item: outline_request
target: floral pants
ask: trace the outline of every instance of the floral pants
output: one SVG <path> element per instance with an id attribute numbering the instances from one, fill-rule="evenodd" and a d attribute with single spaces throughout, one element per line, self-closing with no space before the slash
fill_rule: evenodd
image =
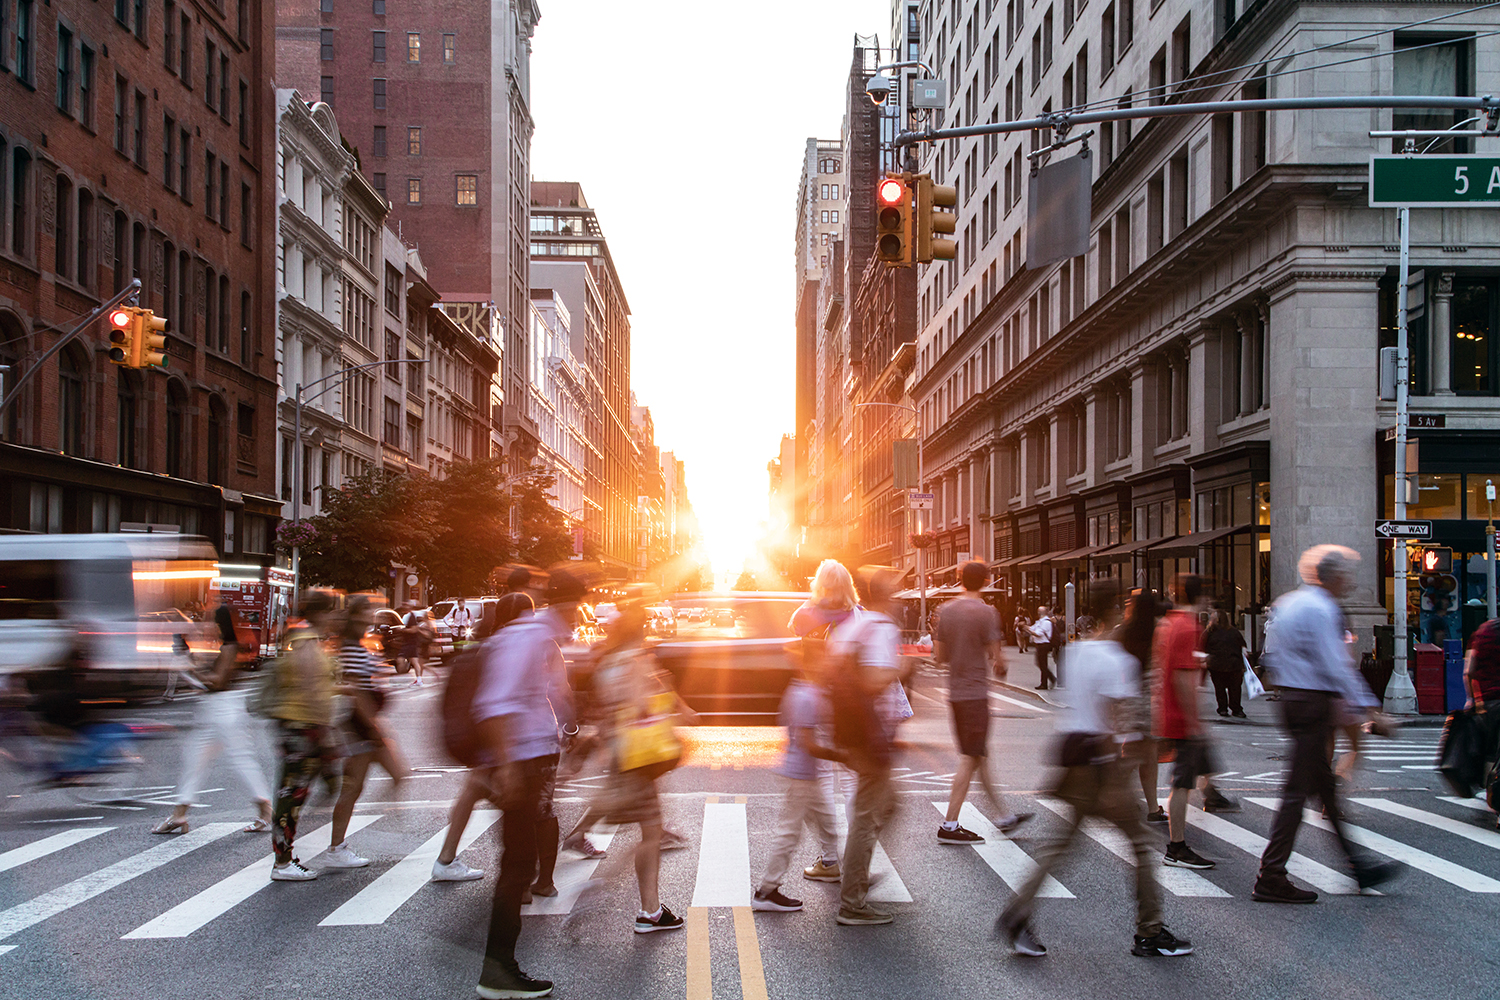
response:
<path id="1" fill-rule="evenodd" d="M 332 773 L 338 757 L 327 726 L 281 721 L 278 725 L 278 742 L 281 758 L 281 768 L 274 804 L 272 831 L 273 848 L 277 865 L 284 864 L 293 859 L 293 846 L 299 817 L 313 782 L 321 773 Z"/>

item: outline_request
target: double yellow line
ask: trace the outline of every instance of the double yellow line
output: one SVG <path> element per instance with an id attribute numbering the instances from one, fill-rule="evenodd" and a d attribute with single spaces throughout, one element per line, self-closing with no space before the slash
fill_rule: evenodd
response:
<path id="1" fill-rule="evenodd" d="M 689 907 L 686 914 L 686 1000 L 713 1000 L 713 991 L 709 921 L 709 907 Z M 767 1000 L 768 996 L 759 943 L 752 910 L 749 906 L 732 907 L 740 977 L 742 1000 Z M 705 800 L 709 804 L 719 803 L 719 795 L 709 795 Z M 734 803 L 745 804 L 746 796 L 735 796 Z"/>

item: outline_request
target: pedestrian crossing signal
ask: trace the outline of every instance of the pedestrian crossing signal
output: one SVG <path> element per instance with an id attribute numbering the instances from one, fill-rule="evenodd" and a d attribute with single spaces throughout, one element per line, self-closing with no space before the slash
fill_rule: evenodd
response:
<path id="1" fill-rule="evenodd" d="M 1451 548 L 1443 547 L 1430 547 L 1422 550 L 1420 558 L 1421 562 L 1421 572 L 1426 573 L 1446 574 L 1451 572 L 1452 554 Z"/>

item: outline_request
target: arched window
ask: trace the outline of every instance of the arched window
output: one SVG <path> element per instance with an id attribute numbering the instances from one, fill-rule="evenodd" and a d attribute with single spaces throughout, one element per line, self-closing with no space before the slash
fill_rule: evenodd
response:
<path id="1" fill-rule="evenodd" d="M 173 326 L 185 339 L 192 340 L 194 335 L 193 315 L 190 308 L 193 273 L 191 258 L 187 250 L 181 250 L 178 257 L 177 274 L 177 290 L 176 313 Z"/>
<path id="2" fill-rule="evenodd" d="M 54 231 L 55 245 L 54 271 L 59 277 L 69 277 L 72 269 L 72 236 L 73 232 L 71 220 L 72 184 L 65 176 L 58 174 L 55 180 L 55 227 Z"/>
<path id="3" fill-rule="evenodd" d="M 127 468 L 138 468 L 139 410 L 140 395 L 137 375 L 122 368 L 117 368 L 117 464 Z"/>
<path id="4" fill-rule="evenodd" d="M 228 423 L 227 412 L 223 403 L 217 396 L 210 400 L 207 448 L 207 479 L 210 484 L 223 485 L 226 477 L 227 444 L 225 438 Z"/>
<path id="5" fill-rule="evenodd" d="M 26 150 L 18 148 L 13 153 L 11 180 L 11 249 L 18 257 L 28 258 L 31 244 L 29 229 L 31 215 L 30 210 L 30 199 L 32 158 Z"/>
<path id="6" fill-rule="evenodd" d="M 204 313 L 205 317 L 204 345 L 213 350 L 218 345 L 218 336 L 215 328 L 218 315 L 218 279 L 212 267 L 204 267 L 206 297 Z"/>
<path id="7" fill-rule="evenodd" d="M 217 333 L 218 334 L 217 347 L 220 352 L 226 355 L 229 353 L 232 303 L 231 299 L 230 282 L 227 275 L 221 275 L 219 281 Z"/>
<path id="8" fill-rule="evenodd" d="M 95 205 L 93 195 L 88 190 L 80 188 L 78 192 L 76 239 L 76 279 L 81 286 L 92 290 L 96 285 L 97 279 L 95 260 Z"/>
<path id="9" fill-rule="evenodd" d="M 188 464 L 186 444 L 186 395 L 179 381 L 173 380 L 168 383 L 166 409 L 166 470 L 168 475 L 179 478 L 187 478 L 186 471 Z"/>
<path id="10" fill-rule="evenodd" d="M 26 329 L 14 314 L 0 311 L 0 365 L 9 366 L 9 370 L 0 372 L 0 381 L 6 393 L 15 385 L 23 373 L 20 358 L 26 349 Z M 0 413 L 0 437 L 7 441 L 19 443 L 19 414 L 25 405 L 24 397 Z"/>
<path id="11" fill-rule="evenodd" d="M 77 457 L 83 457 L 84 397 L 84 380 L 83 375 L 87 360 L 80 360 L 77 352 L 66 348 L 59 356 L 58 418 L 59 422 L 59 448 L 65 454 Z"/>

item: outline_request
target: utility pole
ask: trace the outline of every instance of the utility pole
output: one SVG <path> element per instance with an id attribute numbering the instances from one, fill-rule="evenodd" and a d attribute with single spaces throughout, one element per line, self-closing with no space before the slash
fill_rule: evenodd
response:
<path id="1" fill-rule="evenodd" d="M 1395 461 L 1394 477 L 1395 485 L 1394 510 L 1397 521 L 1406 520 L 1408 491 L 1406 455 L 1409 423 L 1409 387 L 1408 302 L 1410 209 L 1404 206 L 1397 209 L 1400 247 L 1398 284 Z M 1406 538 L 1396 537 L 1393 544 L 1394 580 L 1394 670 L 1385 692 L 1384 705 L 1387 714 L 1408 715 L 1416 713 L 1416 693 L 1408 669 L 1408 573 L 1410 566 Z"/>

